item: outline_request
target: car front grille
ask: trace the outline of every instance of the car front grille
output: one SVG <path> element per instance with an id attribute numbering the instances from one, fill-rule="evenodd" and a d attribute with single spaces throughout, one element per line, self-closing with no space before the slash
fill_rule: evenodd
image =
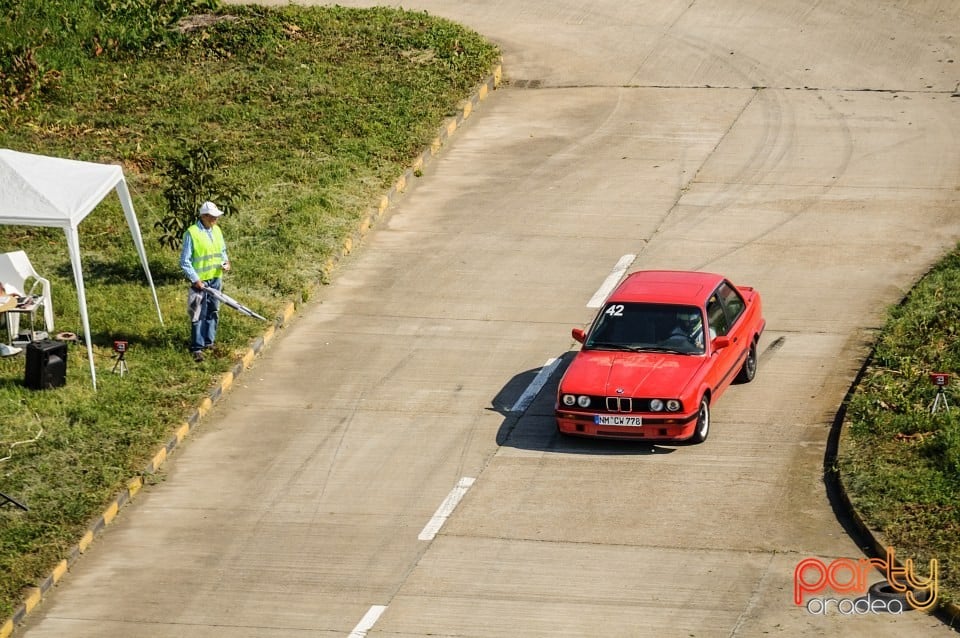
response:
<path id="1" fill-rule="evenodd" d="M 605 401 L 606 411 L 613 413 L 627 413 L 633 411 L 633 399 L 628 397 L 606 397 Z"/>

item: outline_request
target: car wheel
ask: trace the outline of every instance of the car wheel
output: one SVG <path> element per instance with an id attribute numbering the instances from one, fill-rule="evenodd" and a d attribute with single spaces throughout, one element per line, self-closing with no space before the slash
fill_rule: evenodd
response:
<path id="1" fill-rule="evenodd" d="M 707 396 L 702 396 L 700 403 L 696 426 L 694 433 L 689 440 L 692 443 L 701 443 L 705 441 L 709 433 L 710 423 L 710 411 L 709 402 Z"/>
<path id="2" fill-rule="evenodd" d="M 751 381 L 755 378 L 757 369 L 757 355 L 756 342 L 752 341 L 748 351 L 746 360 L 745 360 L 736 380 L 741 383 L 747 383 Z"/>

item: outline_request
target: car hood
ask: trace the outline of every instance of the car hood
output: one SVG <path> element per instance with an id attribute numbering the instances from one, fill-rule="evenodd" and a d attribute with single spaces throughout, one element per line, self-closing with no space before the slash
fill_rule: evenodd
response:
<path id="1" fill-rule="evenodd" d="M 561 384 L 561 392 L 602 396 L 617 396 L 678 398 L 694 376 L 697 376 L 706 359 L 701 356 L 590 350 L 578 352 L 568 368 Z"/>

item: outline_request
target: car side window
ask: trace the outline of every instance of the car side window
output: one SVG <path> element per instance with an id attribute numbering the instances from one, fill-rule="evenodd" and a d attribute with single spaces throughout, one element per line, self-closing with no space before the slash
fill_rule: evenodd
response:
<path id="1" fill-rule="evenodd" d="M 717 293 L 726 311 L 727 320 L 731 326 L 736 321 L 744 311 L 745 307 L 745 302 L 737 290 L 726 282 L 723 282 L 718 289 Z"/>
<path id="2" fill-rule="evenodd" d="M 710 297 L 707 303 L 707 318 L 710 330 L 710 334 L 711 338 L 718 336 L 726 335 L 729 330 L 729 323 L 723 306 L 719 297 L 716 293 Z"/>

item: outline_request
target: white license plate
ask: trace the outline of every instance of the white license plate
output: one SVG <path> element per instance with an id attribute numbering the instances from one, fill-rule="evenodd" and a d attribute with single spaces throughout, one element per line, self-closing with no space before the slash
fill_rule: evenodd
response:
<path id="1" fill-rule="evenodd" d="M 628 426 L 637 427 L 642 425 L 641 417 L 633 416 L 619 416 L 611 415 L 609 416 L 595 415 L 594 420 L 596 425 L 613 426 Z"/>

